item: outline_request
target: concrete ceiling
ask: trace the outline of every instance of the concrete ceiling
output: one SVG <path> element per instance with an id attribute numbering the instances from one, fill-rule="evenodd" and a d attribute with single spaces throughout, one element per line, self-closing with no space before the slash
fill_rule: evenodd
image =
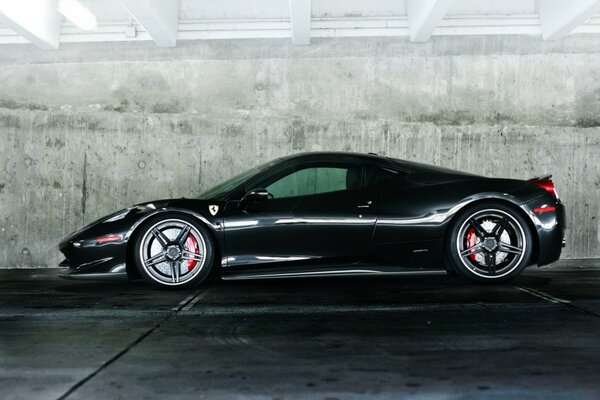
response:
<path id="1" fill-rule="evenodd" d="M 154 41 L 158 47 L 172 47 L 182 40 L 232 39 L 247 38 L 290 38 L 295 45 L 309 45 L 311 38 L 326 37 L 389 36 L 407 37 L 414 42 L 426 42 L 433 35 L 508 35 L 521 34 L 541 36 L 545 40 L 557 40 L 571 33 L 600 33 L 600 0 L 346 0 L 78 0 L 96 16 L 98 28 L 94 31 L 84 32 L 60 15 L 57 10 L 58 0 L 0 0 L 0 44 L 33 43 L 42 49 L 57 49 L 61 43 L 77 42 L 130 41 Z"/>

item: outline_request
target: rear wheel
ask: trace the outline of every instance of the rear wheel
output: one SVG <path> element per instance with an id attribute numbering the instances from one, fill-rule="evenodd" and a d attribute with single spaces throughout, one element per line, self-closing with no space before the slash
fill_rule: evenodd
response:
<path id="1" fill-rule="evenodd" d="M 211 239 L 205 228 L 194 219 L 186 215 L 173 213 L 169 213 L 152 218 L 141 227 L 134 243 L 134 257 L 139 273 L 150 283 L 161 288 L 174 289 L 182 289 L 194 287 L 200 283 L 206 278 L 210 271 L 214 251 Z"/>
<path id="2" fill-rule="evenodd" d="M 483 203 L 467 209 L 456 221 L 450 232 L 447 247 L 449 260 L 454 270 L 463 276 L 474 281 L 484 283 L 499 283 L 508 281 L 520 274 L 530 261 L 532 250 L 532 236 L 528 225 L 521 215 L 511 208 L 500 203 Z"/>

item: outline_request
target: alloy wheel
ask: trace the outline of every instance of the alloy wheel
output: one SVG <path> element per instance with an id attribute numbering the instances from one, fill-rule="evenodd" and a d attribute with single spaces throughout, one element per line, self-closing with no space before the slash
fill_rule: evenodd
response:
<path id="1" fill-rule="evenodd" d="M 513 216 L 503 210 L 495 209 L 486 209 L 474 213 L 461 224 L 456 240 L 456 247 L 462 264 L 472 273 L 482 278 L 495 279 L 508 275 L 519 266 L 526 252 L 528 243 L 522 226 Z"/>
<path id="2" fill-rule="evenodd" d="M 186 221 L 178 219 L 161 220 L 147 229 L 141 241 L 139 250 L 142 267 L 148 273 L 149 277 L 161 284 L 175 286 L 183 284 L 194 278 L 204 267 L 206 260 L 206 243 L 201 233 L 193 225 Z"/>

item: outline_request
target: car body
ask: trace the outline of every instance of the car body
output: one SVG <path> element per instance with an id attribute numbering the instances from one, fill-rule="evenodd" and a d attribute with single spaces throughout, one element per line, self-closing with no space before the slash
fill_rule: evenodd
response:
<path id="1" fill-rule="evenodd" d="M 60 242 L 59 248 L 66 258 L 60 265 L 70 268 L 61 276 L 74 279 L 105 278 L 139 278 L 140 274 L 133 261 L 137 249 L 131 248 L 141 226 L 165 213 L 182 215 L 192 219 L 204 231 L 197 238 L 205 237 L 214 250 L 212 263 L 222 279 L 242 279 L 339 275 L 424 273 L 453 271 L 447 257 L 448 235 L 457 217 L 475 205 L 492 202 L 516 217 L 530 236 L 526 265 L 546 265 L 558 259 L 564 244 L 565 212 L 548 177 L 531 181 L 485 177 L 423 164 L 369 154 L 316 152 L 292 155 L 268 162 L 222 184 L 195 199 L 181 198 L 146 202 L 104 217 L 71 234 Z M 486 231 L 475 242 L 479 250 L 484 244 Z"/>

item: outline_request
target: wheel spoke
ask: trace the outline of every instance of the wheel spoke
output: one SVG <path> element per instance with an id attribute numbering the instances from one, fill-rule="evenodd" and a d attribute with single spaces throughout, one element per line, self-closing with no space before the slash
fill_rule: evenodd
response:
<path id="1" fill-rule="evenodd" d="M 485 263 L 488 268 L 490 275 L 495 275 L 495 253 L 491 252 L 485 252 Z"/>
<path id="2" fill-rule="evenodd" d="M 171 263 L 170 261 L 171 274 L 172 282 L 175 283 L 179 283 L 180 265 L 181 264 L 177 261 L 172 261 Z"/>
<path id="3" fill-rule="evenodd" d="M 165 252 L 163 251 L 147 259 L 144 263 L 147 267 L 150 267 L 155 265 L 166 261 L 165 256 Z"/>
<path id="4" fill-rule="evenodd" d="M 488 233 L 475 218 L 471 218 L 470 223 L 474 229 L 475 230 L 475 234 L 481 239 L 485 238 L 488 234 Z"/>
<path id="5" fill-rule="evenodd" d="M 153 235 L 158 241 L 164 250 L 166 248 L 169 241 L 169 240 L 161 231 L 156 228 L 155 228 L 151 231 Z"/>
<path id="6" fill-rule="evenodd" d="M 192 252 L 187 250 L 183 250 L 182 253 L 182 258 L 183 260 L 194 261 L 198 261 L 198 262 L 202 261 L 203 257 L 201 254 Z"/>
<path id="7" fill-rule="evenodd" d="M 507 217 L 505 217 L 495 225 L 491 233 L 491 235 L 495 237 L 499 240 L 502 234 L 506 229 L 509 221 Z"/>
<path id="8" fill-rule="evenodd" d="M 483 251 L 483 245 L 482 243 L 478 243 L 466 249 L 461 251 L 460 255 L 463 257 L 479 253 Z"/>
<path id="9" fill-rule="evenodd" d="M 183 246 L 184 246 L 191 228 L 189 225 L 185 225 L 181 230 L 178 235 L 175 241 L 175 242 L 179 244 L 179 246 L 183 248 Z"/>
<path id="10" fill-rule="evenodd" d="M 498 251 L 506 253 L 517 254 L 521 254 L 523 250 L 522 248 L 515 246 L 502 242 L 499 243 Z"/>

